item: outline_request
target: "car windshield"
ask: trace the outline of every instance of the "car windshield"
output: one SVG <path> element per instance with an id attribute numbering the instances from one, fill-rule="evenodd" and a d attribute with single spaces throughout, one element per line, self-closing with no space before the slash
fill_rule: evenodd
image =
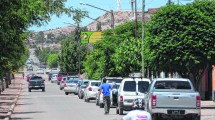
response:
<path id="1" fill-rule="evenodd" d="M 112 89 L 118 89 L 120 85 L 118 84 L 113 84 L 112 87 Z"/>

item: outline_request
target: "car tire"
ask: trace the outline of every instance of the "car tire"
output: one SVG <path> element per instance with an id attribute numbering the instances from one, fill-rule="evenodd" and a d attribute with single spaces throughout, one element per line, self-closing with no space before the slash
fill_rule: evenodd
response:
<path id="1" fill-rule="evenodd" d="M 83 99 L 83 96 L 81 94 L 80 98 Z"/>
<path id="2" fill-rule="evenodd" d="M 65 91 L 65 95 L 68 95 L 70 93 L 66 92 Z"/>
<path id="3" fill-rule="evenodd" d="M 201 118 L 198 114 L 197 116 L 193 116 L 192 120 L 201 120 Z"/>
<path id="4" fill-rule="evenodd" d="M 119 108 L 119 115 L 123 115 L 123 108 Z"/>
<path id="5" fill-rule="evenodd" d="M 31 92 L 31 89 L 29 87 L 28 91 Z"/>
<path id="6" fill-rule="evenodd" d="M 91 101 L 88 99 L 90 98 L 86 99 L 86 103 L 87 102 Z"/>
<path id="7" fill-rule="evenodd" d="M 119 110 L 117 106 L 116 109 L 116 114 L 119 114 Z"/>
<path id="8" fill-rule="evenodd" d="M 45 88 L 42 88 L 42 92 L 45 92 Z"/>
<path id="9" fill-rule="evenodd" d="M 100 103 L 99 106 L 100 108 L 104 108 L 104 104 L 102 103 Z"/>
<path id="10" fill-rule="evenodd" d="M 60 87 L 60 91 L 61 90 L 64 88 Z"/>

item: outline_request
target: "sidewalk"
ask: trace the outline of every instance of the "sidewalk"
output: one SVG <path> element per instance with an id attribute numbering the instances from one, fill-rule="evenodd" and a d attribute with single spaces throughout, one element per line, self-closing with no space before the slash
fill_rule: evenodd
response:
<path id="1" fill-rule="evenodd" d="M 213 101 L 201 101 L 201 108 L 204 109 L 215 109 L 215 102 Z"/>
<path id="2" fill-rule="evenodd" d="M 7 118 L 5 117 L 10 117 L 10 115 L 11 115 L 14 108 L 18 100 L 20 93 L 21 95 L 21 90 L 23 81 L 22 74 L 16 74 L 15 77 L 15 79 L 12 79 L 11 82 L 12 82 L 10 86 L 9 84 L 9 88 L 6 88 L 0 95 L 0 119 Z"/>

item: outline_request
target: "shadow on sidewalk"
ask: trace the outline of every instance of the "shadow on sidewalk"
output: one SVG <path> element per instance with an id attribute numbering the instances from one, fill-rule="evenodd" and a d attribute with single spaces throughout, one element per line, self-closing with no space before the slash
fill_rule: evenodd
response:
<path id="1" fill-rule="evenodd" d="M 44 113 L 44 111 L 30 111 L 28 112 L 15 112 L 12 114 L 26 114 L 39 113 Z"/>

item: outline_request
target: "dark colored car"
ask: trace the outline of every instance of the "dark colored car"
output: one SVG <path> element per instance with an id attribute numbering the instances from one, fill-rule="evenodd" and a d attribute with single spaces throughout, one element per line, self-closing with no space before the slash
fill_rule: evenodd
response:
<path id="1" fill-rule="evenodd" d="M 29 81 L 28 86 L 28 90 L 30 93 L 32 89 L 39 90 L 37 89 L 42 89 L 43 92 L 45 92 L 45 85 L 44 81 L 45 81 L 42 77 L 38 76 L 32 76 Z"/>

